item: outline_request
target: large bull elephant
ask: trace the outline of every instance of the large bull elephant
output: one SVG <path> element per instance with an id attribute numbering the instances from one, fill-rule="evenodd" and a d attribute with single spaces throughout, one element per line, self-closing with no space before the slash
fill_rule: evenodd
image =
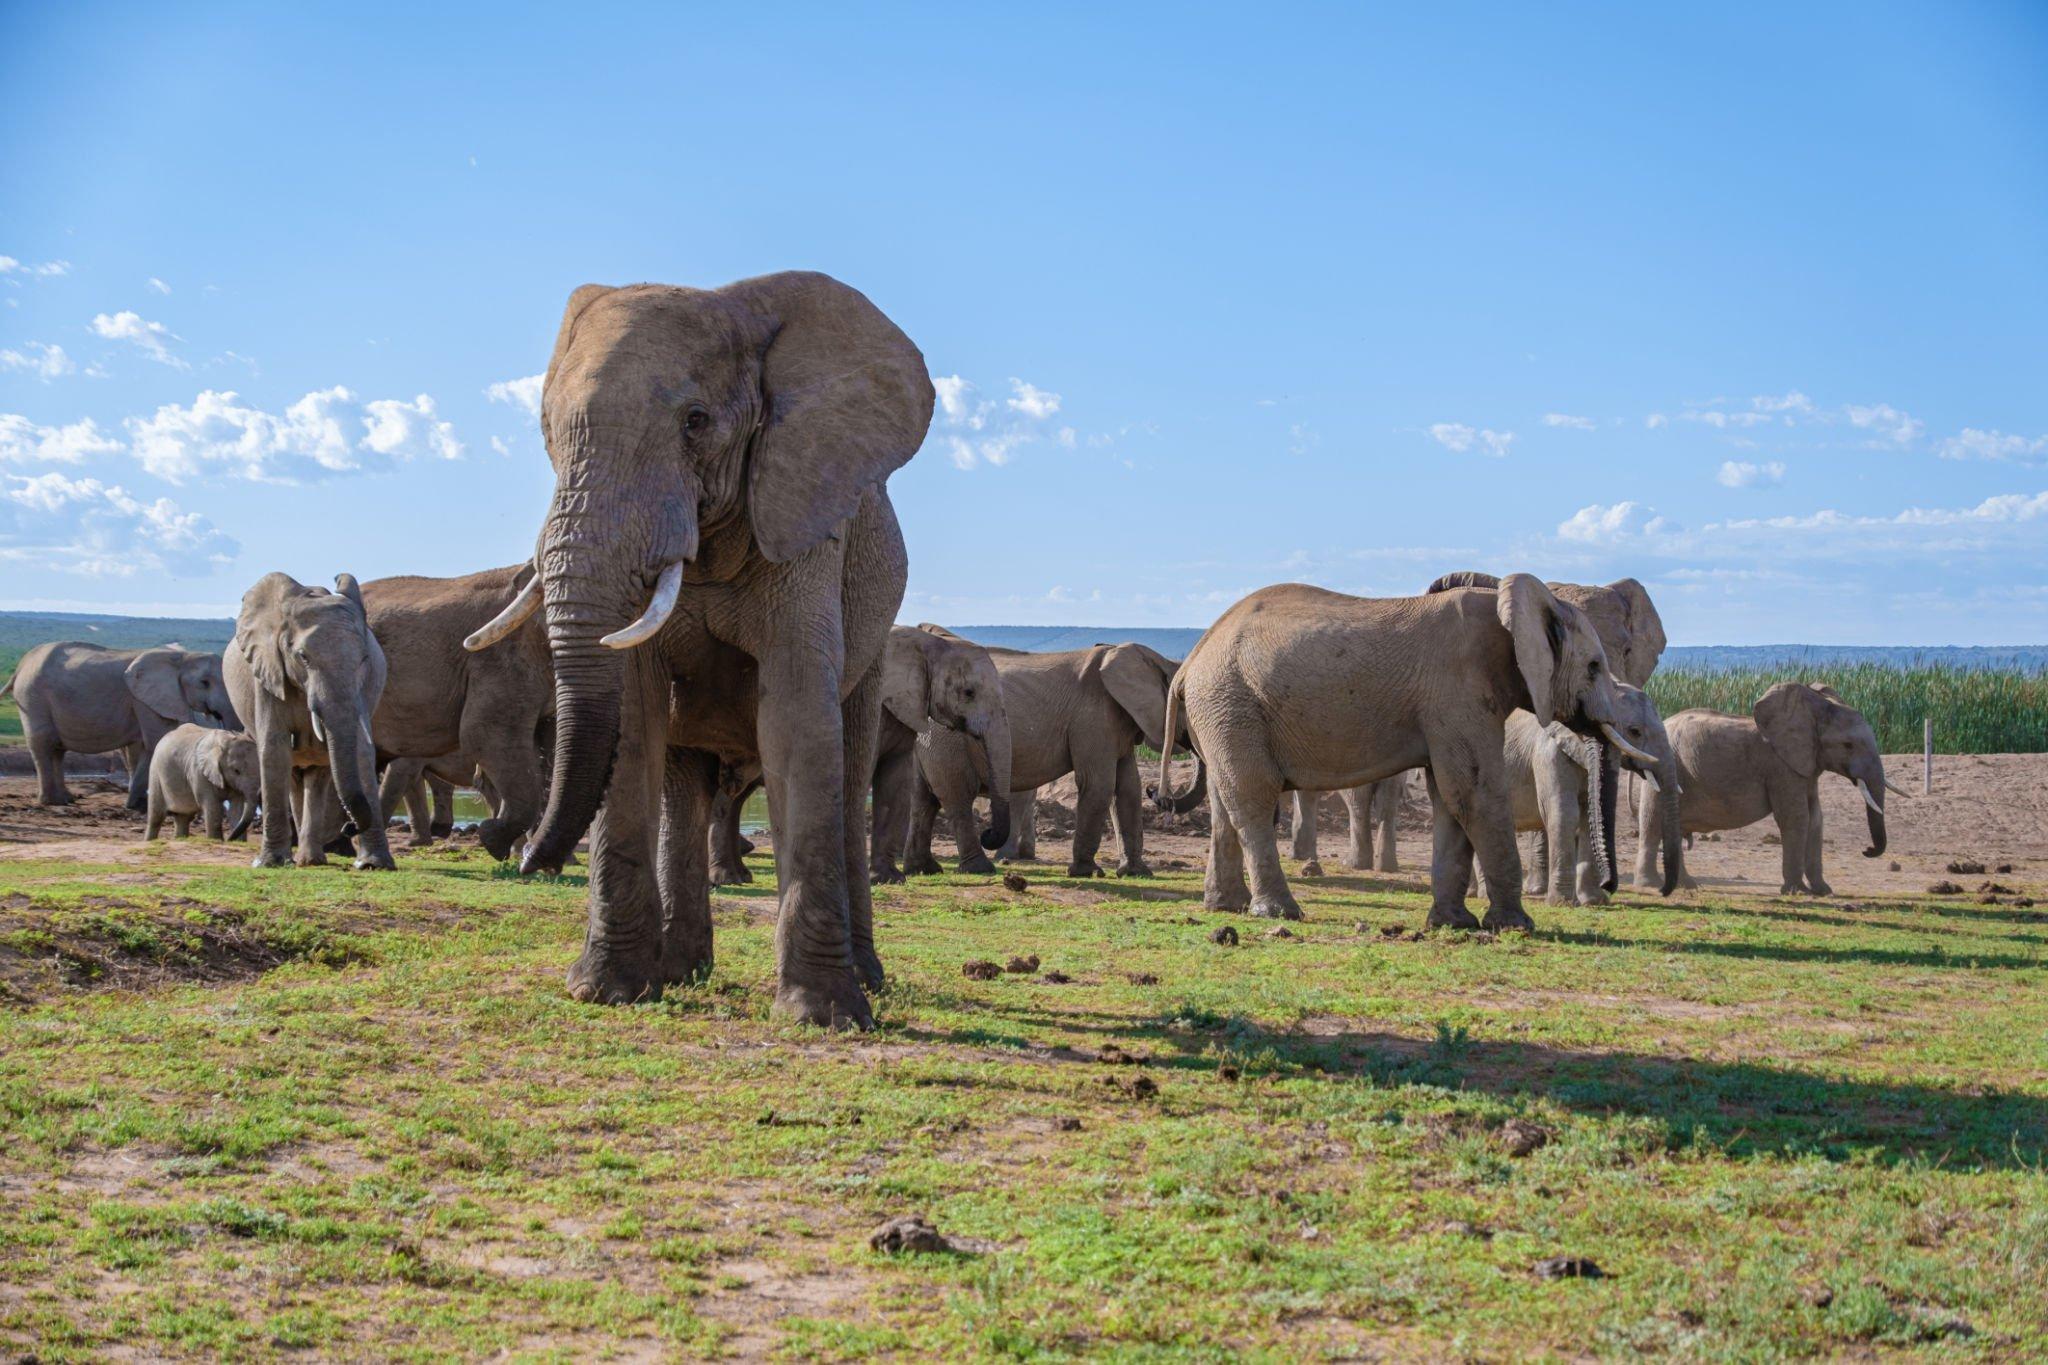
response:
<path id="1" fill-rule="evenodd" d="M 212 728 L 239 729 L 241 724 L 224 686 L 221 656 L 169 647 L 120 651 L 78 642 L 54 642 L 34 647 L 23 656 L 8 687 L 16 699 L 38 780 L 38 803 L 49 806 L 69 804 L 74 798 L 63 781 L 64 753 L 123 753 L 130 771 L 128 807 L 142 811 L 147 802 L 149 759 L 159 741 L 179 725 L 193 723 Z"/>
<path id="2" fill-rule="evenodd" d="M 339 823 L 330 803 L 337 799 L 359 830 L 358 869 L 395 867 L 387 844 L 376 782 L 375 748 L 369 728 L 386 683 L 386 659 L 366 620 L 361 589 L 352 574 L 337 575 L 335 591 L 305 586 L 280 571 L 265 575 L 245 593 L 223 669 L 230 697 L 257 745 L 261 766 L 263 842 L 254 867 L 324 864 L 326 835 Z M 289 810 L 297 820 L 298 848 L 292 852 Z"/>
<path id="3" fill-rule="evenodd" d="M 1068 876 L 1102 876 L 1096 857 L 1113 806 L 1122 850 L 1121 876 L 1150 876 L 1143 857 L 1142 790 L 1134 747 L 1140 742 L 1162 749 L 1166 690 L 1178 665 L 1145 645 L 1131 643 L 1056 653 L 1033 653 L 998 648 L 987 650 L 999 676 L 1012 739 L 1012 841 L 1021 840 L 1031 815 L 1033 790 L 1073 772 L 1079 793 Z M 913 797 L 911 832 L 905 851 L 905 871 L 914 873 L 939 871 L 930 849 L 934 814 L 942 808 L 953 814 L 955 836 L 964 852 L 974 839 L 971 804 L 987 787 L 972 746 L 962 735 L 935 729 L 918 741 L 917 770 L 922 790 Z"/>
<path id="4" fill-rule="evenodd" d="M 1863 856 L 1877 858 L 1887 847 L 1885 793 L 1906 794 L 1886 778 L 1874 731 L 1866 718 L 1826 685 L 1779 683 L 1764 692 L 1747 718 L 1699 708 L 1680 712 L 1665 721 L 1683 790 L 1679 803 L 1679 825 L 1685 834 L 1740 828 L 1772 815 L 1781 838 L 1781 894 L 1831 894 L 1822 872 L 1822 823 L 1818 792 L 1820 774 L 1833 772 L 1856 784 L 1865 803 L 1869 840 Z M 1650 813 L 1645 805 L 1636 873 L 1637 885 L 1649 885 L 1656 875 L 1656 845 L 1649 836 Z M 1665 843 L 1664 884 L 1695 885 L 1684 869 L 1680 842 L 1673 837 Z"/>
<path id="5" fill-rule="evenodd" d="M 1205 904 L 1288 919 L 1301 917 L 1280 865 L 1272 816 L 1283 789 L 1340 790 L 1426 766 L 1435 816 L 1431 925 L 1478 927 L 1464 903 L 1474 853 L 1487 878 L 1489 929 L 1527 928 L 1503 749 L 1505 720 L 1518 707 L 1627 749 L 1617 732 L 1615 692 L 1599 637 L 1586 617 L 1529 575 L 1511 575 L 1496 589 L 1465 589 L 1411 598 L 1361 599 L 1295 583 L 1260 590 L 1231 607 L 1198 641 L 1168 690 L 1167 729 L 1173 729 L 1182 710 L 1212 789 L 1211 851 Z M 1173 799 L 1163 762 L 1159 800 Z"/>
<path id="6" fill-rule="evenodd" d="M 544 763 L 538 739 L 556 704 L 545 629 L 531 619 L 492 649 L 480 652 L 465 651 L 462 642 L 497 616 L 533 578 L 531 565 L 516 565 L 452 578 L 405 576 L 374 580 L 362 586 L 365 613 L 388 662 L 388 679 L 371 725 L 381 761 L 459 756 L 469 773 L 481 768 L 500 799 L 494 814 L 479 825 L 478 839 L 494 858 L 505 859 L 539 819 L 545 794 Z M 380 799 L 384 811 L 393 811 L 419 773 L 412 764 L 387 768 Z"/>
<path id="7" fill-rule="evenodd" d="M 959 738 L 981 787 L 991 794 L 991 824 L 975 839 L 970 796 L 965 807 L 949 806 L 962 872 L 985 873 L 995 870 L 985 851 L 1002 847 L 1011 834 L 1012 739 L 999 672 L 986 649 L 937 626 L 927 624 L 915 628 L 897 627 L 891 632 L 884 665 L 884 704 L 872 792 L 871 879 L 878 883 L 904 880 L 893 859 L 905 848 L 918 798 L 933 802 L 928 788 L 916 780 L 916 755 L 919 738 L 932 732 L 934 724 Z"/>
<path id="8" fill-rule="evenodd" d="M 544 380 L 541 427 L 556 477 L 533 584 L 472 642 L 486 648 L 542 607 L 556 673 L 557 741 L 546 812 L 521 864 L 524 872 L 556 870 L 590 830 L 589 917 L 584 948 L 567 979 L 576 999 L 623 1004 L 708 972 L 713 959 L 706 840 L 721 763 L 761 763 L 774 826 L 779 892 L 776 1013 L 823 1025 L 871 1025 L 864 987 L 881 983 L 869 902 L 863 798 L 871 776 L 882 690 L 881 655 L 907 579 L 907 556 L 885 480 L 918 450 L 928 427 L 935 394 L 918 348 L 862 294 L 824 275 L 787 272 L 706 290 L 649 285 L 581 287 L 570 297 Z"/>

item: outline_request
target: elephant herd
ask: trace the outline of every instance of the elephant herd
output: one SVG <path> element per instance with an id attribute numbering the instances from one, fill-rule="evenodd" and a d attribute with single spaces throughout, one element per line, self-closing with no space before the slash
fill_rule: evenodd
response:
<path id="1" fill-rule="evenodd" d="M 530 562 L 456 578 L 336 579 L 332 591 L 271 572 L 247 591 L 224 657 L 53 644 L 29 653 L 13 680 L 45 802 L 63 802 L 63 751 L 128 753 L 131 804 L 216 836 L 264 811 L 258 867 L 313 863 L 352 824 L 358 868 L 391 868 L 385 816 L 410 798 L 415 841 L 432 838 L 425 784 L 477 785 L 494 804 L 479 839 L 526 873 L 559 872 L 588 835 L 588 921 L 567 985 L 580 1001 L 631 1003 L 705 976 L 714 960 L 710 888 L 745 876 L 737 814 L 747 791 L 765 788 L 779 885 L 776 1012 L 820 1025 L 866 1027 L 882 975 L 869 886 L 939 869 L 931 839 L 943 811 L 964 872 L 992 872 L 989 853 L 1034 857 L 1032 792 L 1072 773 L 1078 804 L 1068 875 L 1095 877 L 1104 829 L 1114 826 L 1122 876 L 1145 876 L 1140 744 L 1161 755 L 1153 803 L 1173 812 L 1211 803 L 1207 906 L 1298 918 L 1278 852 L 1275 805 L 1296 794 L 1295 855 L 1314 859 L 1314 792 L 1345 792 L 1355 865 L 1390 865 L 1401 775 L 1423 769 L 1434 815 L 1431 925 L 1528 928 L 1518 830 L 1536 833 L 1528 870 L 1553 900 L 1596 900 L 1613 888 L 1619 771 L 1644 778 L 1637 885 L 1683 885 L 1683 836 L 1775 816 L 1784 837 L 1784 889 L 1822 892 L 1818 775 L 1847 775 L 1870 805 L 1871 854 L 1883 850 L 1885 780 L 1870 726 L 1827 688 L 1781 683 L 1745 718 L 1691 710 L 1663 721 L 1642 690 L 1666 642 L 1654 606 L 1634 579 L 1599 588 L 1455 573 L 1414 598 L 1360 599 L 1297 584 L 1264 588 L 1228 609 L 1179 664 L 1137 643 L 1045 655 L 981 647 L 937 626 L 896 626 L 910 561 L 886 482 L 924 443 L 935 393 L 917 346 L 863 294 L 825 275 L 787 272 L 711 289 L 585 285 L 570 296 L 545 374 L 540 426 L 556 479 Z M 1175 792 L 1168 760 L 1183 746 L 1197 754 L 1193 787 Z M 1482 922 L 1464 907 L 1476 868 L 1488 906 Z"/>

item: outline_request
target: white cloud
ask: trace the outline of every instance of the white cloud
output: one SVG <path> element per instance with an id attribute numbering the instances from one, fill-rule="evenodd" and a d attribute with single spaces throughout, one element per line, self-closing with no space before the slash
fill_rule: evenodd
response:
<path id="1" fill-rule="evenodd" d="M 5 492 L 0 492 L 0 558 L 93 577 L 129 577 L 143 572 L 185 577 L 203 575 L 231 562 L 240 546 L 200 514 L 187 512 L 167 497 L 144 503 L 122 487 L 91 478 L 75 479 L 55 472 L 37 476 L 7 475 Z"/>
<path id="2" fill-rule="evenodd" d="M 10 349 L 0 350 L 0 369 L 29 371 L 45 382 L 75 372 L 76 366 L 60 345 L 31 341 L 26 343 L 27 352 Z"/>
<path id="3" fill-rule="evenodd" d="M 1924 423 L 1884 402 L 1870 406 L 1846 405 L 1844 411 L 1852 424 L 1858 428 L 1872 431 L 1898 445 L 1911 445 L 1924 431 Z"/>
<path id="4" fill-rule="evenodd" d="M 1548 427 L 1591 431 L 1597 429 L 1597 423 L 1591 418 L 1552 412 L 1544 414 L 1541 422 Z"/>
<path id="5" fill-rule="evenodd" d="M 161 323 L 145 320 L 133 311 L 125 310 L 115 314 L 97 314 L 91 324 L 92 331 L 104 339 L 129 342 L 159 363 L 181 369 L 189 368 L 188 363 L 170 352 L 165 344 L 166 339 L 181 340 Z"/>
<path id="6" fill-rule="evenodd" d="M 1753 410 L 1745 411 L 1726 411 L 1718 409 L 1688 411 L 1680 414 L 1682 420 L 1700 423 L 1721 430 L 1733 427 L 1747 427 L 1766 423 L 1772 420 L 1771 414 Z"/>
<path id="7" fill-rule="evenodd" d="M 1962 432 L 1943 441 L 1938 452 L 1943 459 L 1984 459 L 2032 464 L 2040 462 L 2041 457 L 2048 456 L 2048 436 L 2029 438 L 2015 434 L 1965 427 Z"/>
<path id="8" fill-rule="evenodd" d="M 1662 413 L 1651 413 L 1645 419 L 1645 426 L 1650 429 L 1662 428 L 1668 425 L 1669 420 L 1668 416 Z"/>
<path id="9" fill-rule="evenodd" d="M 942 418 L 950 423 L 961 424 L 977 429 L 983 424 L 971 398 L 975 386 L 958 375 L 948 376 L 933 376 L 933 381 Z"/>
<path id="10" fill-rule="evenodd" d="M 147 287 L 153 292 L 162 296 L 169 296 L 172 292 L 171 287 L 160 278 L 152 276 L 147 281 Z"/>
<path id="11" fill-rule="evenodd" d="M 1782 482 L 1786 467 L 1782 462 L 1755 463 L 1744 461 L 1724 461 L 1717 472 L 1717 482 L 1728 488 L 1740 489 Z"/>
<path id="12" fill-rule="evenodd" d="M 62 427 L 41 426 L 20 415 L 0 413 L 0 463 L 78 463 L 89 456 L 116 452 L 122 449 L 121 443 L 101 431 L 90 417 Z"/>
<path id="13" fill-rule="evenodd" d="M 1778 397 L 1758 396 L 1752 399 L 1752 409 L 1767 413 L 1790 413 L 1811 414 L 1815 408 L 1809 397 L 1795 390 Z"/>
<path id="14" fill-rule="evenodd" d="M 365 402 L 343 385 L 307 394 L 278 415 L 242 405 L 234 391 L 203 391 L 190 406 L 164 405 L 148 418 L 128 418 L 126 424 L 135 456 L 149 472 L 177 484 L 213 468 L 254 481 L 289 483 L 315 481 L 341 473 L 383 471 L 395 463 L 430 455 L 446 459 L 460 458 L 464 449 L 449 423 L 438 419 L 433 399 L 423 394 L 410 402 L 390 399 Z"/>
<path id="15" fill-rule="evenodd" d="M 1462 423 L 1435 423 L 1428 428 L 1428 434 L 1440 444 L 1454 452 L 1462 453 L 1473 449 L 1475 444 L 1482 447 L 1485 454 L 1497 458 L 1507 455 L 1516 435 L 1512 432 L 1498 432 L 1486 429 L 1477 429 Z"/>
<path id="16" fill-rule="evenodd" d="M 1981 526 L 2026 523 L 2048 517 L 2048 491 L 2035 494 L 2001 494 L 1988 498 L 1971 508 L 1908 508 L 1891 517 L 1875 516 L 1851 516 L 1829 508 L 1803 516 L 1732 520 L 1705 528 L 1709 531 L 1735 532 L 1761 530 L 1810 532 L 1847 531 L 1901 527 Z"/>
<path id="17" fill-rule="evenodd" d="M 38 264 L 25 263 L 11 256 L 0 255 L 0 276 L 20 275 L 26 278 L 48 278 L 65 276 L 70 272 L 70 262 L 62 260 L 54 260 Z"/>
<path id="18" fill-rule="evenodd" d="M 490 401 L 511 405 L 521 410 L 530 418 L 537 420 L 540 412 L 545 374 L 536 374 L 527 377 L 493 383 L 484 392 Z"/>
<path id="19" fill-rule="evenodd" d="M 1290 425 L 1290 453 L 1297 455 L 1304 455 L 1319 445 L 1321 440 L 1320 432 L 1307 423 L 1295 423 Z"/>
<path id="20" fill-rule="evenodd" d="M 1013 377 L 1009 380 L 1014 395 L 1007 400 L 1007 407 L 1035 420 L 1043 420 L 1054 415 L 1060 410 L 1061 398 L 1059 394 L 1046 391 L 1026 381 Z"/>
<path id="21" fill-rule="evenodd" d="M 1614 544 L 1621 541 L 1681 530 L 1653 508 L 1633 501 L 1624 501 L 1613 505 L 1592 504 L 1582 508 L 1558 527 L 1558 535 L 1565 540 L 1594 545 Z"/>

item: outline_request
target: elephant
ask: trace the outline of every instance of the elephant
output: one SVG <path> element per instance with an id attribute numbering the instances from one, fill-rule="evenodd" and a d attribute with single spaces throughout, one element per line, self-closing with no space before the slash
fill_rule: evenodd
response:
<path id="1" fill-rule="evenodd" d="M 499 796 L 498 809 L 478 827 L 479 841 L 494 858 L 507 859 L 538 820 L 545 791 L 544 761 L 538 738 L 555 709 L 555 687 L 546 634 L 539 620 L 530 620 L 491 649 L 474 653 L 463 648 L 464 641 L 493 619 L 534 578 L 531 565 L 516 565 L 450 578 L 404 576 L 375 579 L 361 586 L 365 615 L 388 663 L 388 680 L 370 726 L 382 764 L 397 759 L 456 757 L 468 775 L 481 768 Z M 407 793 L 409 764 L 395 779 L 388 767 L 380 794 L 381 809 L 392 810 Z"/>
<path id="2" fill-rule="evenodd" d="M 659 996 L 666 985 L 700 979 L 713 966 L 707 857 L 709 814 L 722 763 L 760 762 L 777 839 L 777 1015 L 826 1026 L 872 1027 L 865 989 L 879 986 L 861 805 L 871 777 L 882 697 L 882 652 L 907 582 L 907 554 L 885 481 L 924 441 L 936 396 L 921 354 L 907 336 L 861 293 L 823 274 L 790 271 L 705 290 L 657 285 L 581 286 L 570 296 L 543 382 L 541 429 L 557 481 L 539 539 L 536 579 L 470 644 L 486 649 L 542 608 L 557 681 L 556 747 L 546 809 L 520 864 L 522 872 L 554 871 L 590 831 L 589 924 L 567 987 L 580 1000 L 620 1004 Z"/>
<path id="3" fill-rule="evenodd" d="M 1400 871 L 1396 842 L 1398 810 L 1406 783 L 1398 777 L 1343 790 L 1339 794 L 1347 809 L 1349 825 L 1348 847 L 1342 862 L 1355 870 Z M 1291 852 L 1299 861 L 1319 864 L 1317 844 L 1317 810 L 1319 793 L 1297 790 L 1292 796 Z"/>
<path id="4" fill-rule="evenodd" d="M 1666 721 L 1680 786 L 1678 827 L 1684 835 L 1741 828 L 1770 815 L 1776 820 L 1782 846 L 1780 894 L 1832 894 L 1822 874 L 1822 821 L 1817 788 L 1821 773 L 1835 773 L 1855 783 L 1864 799 L 1870 843 L 1863 856 L 1877 858 L 1887 847 L 1885 793 L 1907 794 L 1885 776 L 1873 727 L 1827 685 L 1786 682 L 1766 689 L 1747 718 L 1701 708 L 1679 712 Z M 1644 806 L 1636 880 L 1642 886 L 1657 876 L 1656 846 L 1649 836 L 1650 806 Z M 1685 872 L 1679 841 L 1666 837 L 1664 884 L 1696 885 Z"/>
<path id="5" fill-rule="evenodd" d="M 1034 790 L 1073 772 L 1079 789 L 1068 876 L 1085 877 L 1104 875 L 1095 858 L 1113 805 L 1123 855 L 1118 876 L 1151 876 L 1143 858 L 1142 793 L 1134 747 L 1141 741 L 1163 751 L 1165 693 L 1178 665 L 1145 645 L 1130 643 L 1055 653 L 1035 653 L 997 648 L 986 651 L 998 674 L 1012 742 L 1011 838 L 1004 856 L 1013 856 L 1035 812 Z M 964 860 L 975 841 L 972 802 L 987 786 L 968 736 L 937 728 L 918 738 L 910 835 L 905 850 L 905 872 L 939 871 L 930 849 L 934 812 L 947 810 Z M 1193 799 L 1175 809 L 1192 810 Z"/>
<path id="6" fill-rule="evenodd" d="M 221 656 L 170 647 L 119 651 L 81 642 L 53 642 L 34 647 L 25 654 L 6 688 L 16 699 L 37 776 L 39 805 L 59 806 L 75 800 L 63 781 L 64 752 L 94 753 L 123 752 L 130 771 L 128 808 L 139 811 L 146 806 L 149 758 L 158 742 L 175 727 L 187 723 L 238 730 L 241 724 L 223 683 Z"/>
<path id="7" fill-rule="evenodd" d="M 1012 740 L 1001 678 L 989 651 L 936 625 L 924 624 L 913 629 L 899 626 L 892 630 L 885 655 L 883 711 L 872 790 L 873 829 L 870 845 L 870 877 L 877 884 L 904 880 L 892 855 L 906 848 L 913 823 L 924 829 L 924 865 L 909 870 L 924 872 L 940 871 L 929 852 L 931 819 L 941 802 L 917 775 L 919 741 L 937 725 L 959 742 L 980 789 L 990 793 L 991 823 L 975 839 L 971 795 L 945 808 L 954 831 L 961 873 L 990 873 L 996 870 L 986 851 L 1001 848 L 1011 837 Z"/>
<path id="8" fill-rule="evenodd" d="M 387 826 L 400 805 L 405 806 L 410 834 L 408 847 L 425 847 L 453 833 L 457 787 L 474 787 L 496 816 L 503 802 L 494 786 L 479 770 L 476 759 L 460 752 L 428 758 L 410 757 L 393 759 L 385 764 L 380 779 L 380 803 L 387 815 Z"/>
<path id="9" fill-rule="evenodd" d="M 1464 903 L 1473 853 L 1487 876 L 1487 929 L 1527 929 L 1504 753 L 1505 722 L 1517 707 L 1629 750 L 1614 728 L 1619 712 L 1602 644 L 1589 619 L 1530 575 L 1515 573 L 1493 588 L 1460 589 L 1408 598 L 1362 599 L 1296 583 L 1260 589 L 1231 607 L 1199 639 L 1168 690 L 1166 729 L 1173 730 L 1182 714 L 1213 786 L 1211 852 L 1204 897 L 1207 907 L 1292 919 L 1302 916 L 1281 868 L 1271 815 L 1283 789 L 1338 790 L 1426 767 L 1435 816 L 1431 926 L 1479 928 Z M 1163 763 L 1158 801 L 1175 799 Z"/>
<path id="10" fill-rule="evenodd" d="M 358 828 L 357 869 L 393 869 L 375 783 L 375 747 L 369 726 L 386 686 L 387 660 L 366 618 L 361 588 L 352 574 L 337 575 L 336 590 L 305 586 L 280 571 L 264 575 L 244 595 L 222 670 L 237 713 L 246 718 L 260 755 L 263 844 L 252 866 L 314 865 L 326 862 L 324 833 L 337 825 L 332 806 L 337 800 Z M 290 849 L 291 824 L 297 825 L 297 854 Z M 290 809 L 294 822 L 281 817 Z"/>
<path id="11" fill-rule="evenodd" d="M 173 819 L 176 837 L 185 838 L 195 815 L 201 818 L 205 837 L 216 840 L 245 838 L 260 791 L 260 761 L 255 740 L 245 732 L 216 729 L 187 722 L 173 730 L 159 742 L 151 762 L 145 840 L 156 840 L 166 817 Z M 235 822 L 231 831 L 224 824 L 229 817 Z"/>
<path id="12" fill-rule="evenodd" d="M 763 784 L 757 768 L 751 768 L 745 777 L 722 774 L 719 789 L 712 802 L 709 837 L 709 879 L 712 886 L 750 884 L 754 876 L 743 859 L 756 850 L 756 844 L 741 832 L 745 804 Z"/>

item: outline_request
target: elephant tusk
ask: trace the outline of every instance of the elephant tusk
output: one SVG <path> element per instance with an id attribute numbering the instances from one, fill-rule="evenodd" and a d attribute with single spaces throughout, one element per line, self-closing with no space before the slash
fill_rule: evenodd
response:
<path id="1" fill-rule="evenodd" d="M 316 741 L 323 744 L 327 743 L 327 738 L 322 720 L 317 712 L 311 712 L 311 719 L 312 730 Z"/>
<path id="2" fill-rule="evenodd" d="M 1883 786 L 1893 794 L 1902 797 L 1910 797 L 1911 794 L 1898 786 L 1887 777 L 1883 779 Z"/>
<path id="3" fill-rule="evenodd" d="M 1628 743 L 1611 724 L 1602 722 L 1600 728 L 1615 747 L 1625 754 L 1641 763 L 1653 765 L 1658 761 L 1647 753 Z"/>
<path id="4" fill-rule="evenodd" d="M 536 573 L 505 608 L 488 623 L 463 640 L 463 649 L 473 652 L 488 648 L 514 633 L 542 603 L 540 576 Z"/>
<path id="5" fill-rule="evenodd" d="M 1645 771 L 1640 774 L 1653 793 L 1661 794 L 1661 786 L 1652 772 Z"/>
<path id="6" fill-rule="evenodd" d="M 683 571 L 683 561 L 674 561 L 661 571 L 648 606 L 639 618 L 627 626 L 602 638 L 600 643 L 615 649 L 629 649 L 641 644 L 659 632 L 674 609 L 679 595 Z"/>
<path id="7" fill-rule="evenodd" d="M 1884 814 L 1882 806 L 1875 799 L 1867 783 L 1861 779 L 1856 779 L 1856 786 L 1870 810 L 1882 816 Z"/>

